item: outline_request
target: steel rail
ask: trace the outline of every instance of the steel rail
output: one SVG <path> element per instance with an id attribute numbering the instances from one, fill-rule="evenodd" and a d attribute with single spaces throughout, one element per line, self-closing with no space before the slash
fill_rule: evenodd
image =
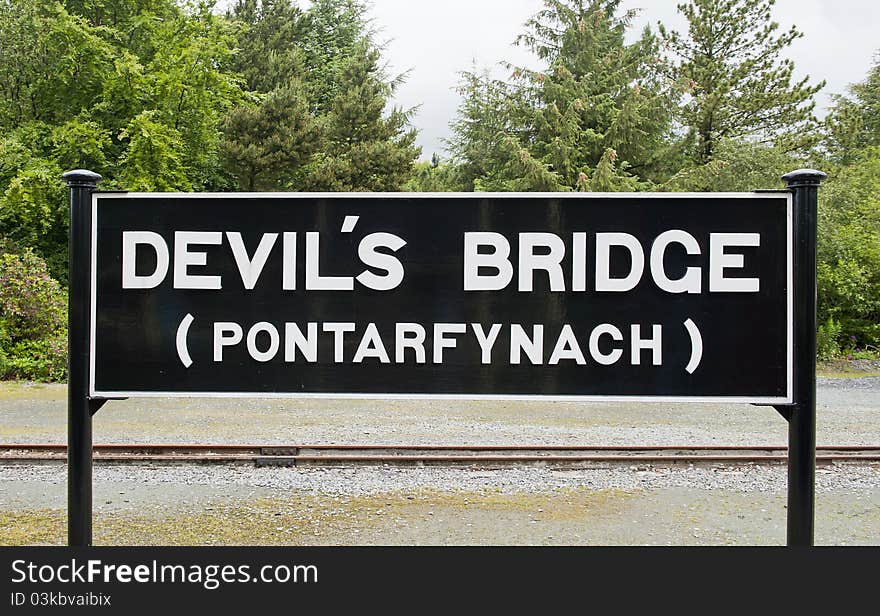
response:
<path id="1" fill-rule="evenodd" d="M 397 450 L 402 451 L 425 450 L 447 451 L 454 450 L 483 451 L 522 451 L 531 450 L 554 451 L 650 451 L 673 450 L 714 451 L 787 451 L 787 445 L 477 445 L 473 444 L 451 445 L 349 444 L 301 444 L 289 445 L 267 444 L 199 444 L 177 443 L 107 443 L 93 445 L 93 452 L 161 450 L 223 451 L 221 452 L 271 450 L 343 450 L 347 451 L 364 450 Z M 0 451 L 28 450 L 67 451 L 66 443 L 0 443 Z M 820 445 L 816 447 L 817 451 L 880 451 L 880 444 L 874 445 Z"/>
<path id="2" fill-rule="evenodd" d="M 104 464 L 140 463 L 161 464 L 249 464 L 260 466 L 421 465 L 439 465 L 454 466 L 555 465 L 650 464 L 663 465 L 686 464 L 781 464 L 788 460 L 787 447 L 770 445 L 747 446 L 699 445 L 628 446 L 602 445 L 407 445 L 357 444 L 335 445 L 209 444 L 94 444 L 94 462 Z M 0 464 L 66 462 L 66 445 L 55 443 L 0 443 Z M 829 445 L 817 447 L 816 463 L 825 465 L 841 462 L 880 463 L 880 445 Z"/>

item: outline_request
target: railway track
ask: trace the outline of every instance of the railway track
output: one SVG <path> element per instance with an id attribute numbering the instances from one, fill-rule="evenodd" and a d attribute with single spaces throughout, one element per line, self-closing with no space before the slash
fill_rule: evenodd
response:
<path id="1" fill-rule="evenodd" d="M 784 464 L 787 460 L 787 449 L 783 446 L 504 446 L 338 445 L 213 445 L 191 444 L 97 444 L 92 448 L 95 464 L 239 464 L 263 467 L 352 466 L 460 466 L 493 467 L 538 465 L 568 467 L 595 467 L 623 465 L 727 464 L 731 465 Z M 0 445 L 0 464 L 66 463 L 66 444 L 16 443 Z M 817 446 L 816 464 L 856 463 L 867 464 L 880 463 L 880 446 Z"/>

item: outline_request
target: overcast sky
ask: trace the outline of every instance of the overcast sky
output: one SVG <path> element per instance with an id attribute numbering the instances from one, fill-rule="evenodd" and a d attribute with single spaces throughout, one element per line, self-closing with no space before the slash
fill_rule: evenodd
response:
<path id="1" fill-rule="evenodd" d="M 459 72 L 473 67 L 493 67 L 502 59 L 525 65 L 535 65 L 532 55 L 512 45 L 524 22 L 542 6 L 542 0 L 372 0 L 372 14 L 381 30 L 380 40 L 389 41 L 385 56 L 394 72 L 410 71 L 409 78 L 396 95 L 395 103 L 403 107 L 421 106 L 413 121 L 418 130 L 423 159 L 429 159 L 434 151 L 443 154 L 442 139 L 449 134 L 448 124 L 455 114 L 461 97 L 455 92 Z M 817 101 L 820 108 L 827 107 L 831 94 L 844 92 L 847 86 L 864 78 L 880 45 L 877 31 L 880 24 L 880 0 L 777 0 L 774 17 L 783 29 L 795 24 L 804 35 L 788 49 L 800 75 L 809 75 L 814 83 L 824 79 L 828 84 Z M 680 0 L 624 0 L 624 7 L 642 9 L 633 31 L 636 35 L 644 25 L 661 21 L 669 27 L 683 31 L 685 23 L 674 7 Z"/>

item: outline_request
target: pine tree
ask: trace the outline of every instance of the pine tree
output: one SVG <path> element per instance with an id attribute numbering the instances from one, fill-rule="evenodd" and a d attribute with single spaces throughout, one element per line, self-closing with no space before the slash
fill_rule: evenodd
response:
<path id="1" fill-rule="evenodd" d="M 624 36 L 637 12 L 620 12 L 620 0 L 548 0 L 545 8 L 526 24 L 527 32 L 518 39 L 550 66 L 545 72 L 520 71 L 536 85 L 540 105 L 535 114 L 535 144 L 531 149 L 534 155 L 559 174 L 563 185 L 582 190 L 587 189 L 585 179 L 596 175 L 599 165 L 609 180 L 601 183 L 607 188 L 637 188 L 638 182 L 654 179 L 664 155 L 664 145 L 670 133 L 670 98 L 663 91 L 653 67 L 659 55 L 654 36 L 646 29 L 638 41 L 626 45 Z M 612 182 L 608 173 L 618 177 Z"/>
<path id="2" fill-rule="evenodd" d="M 309 103 L 299 82 L 293 82 L 290 86 L 278 88 L 263 96 L 256 103 L 240 106 L 228 113 L 224 122 L 224 139 L 222 152 L 225 168 L 236 180 L 239 188 L 246 191 L 265 190 L 277 190 L 293 182 L 311 156 L 318 144 L 319 134 L 317 123 L 309 111 Z"/>
<path id="3" fill-rule="evenodd" d="M 236 67 L 245 76 L 252 98 L 229 114 L 224 125 L 225 139 L 223 149 L 225 166 L 241 190 L 400 190 L 412 174 L 412 165 L 420 150 L 414 146 L 415 132 L 408 127 L 408 113 L 397 109 L 386 110 L 388 100 L 399 80 L 390 80 L 380 68 L 381 51 L 372 41 L 365 5 L 358 0 L 315 0 L 304 13 L 290 0 L 239 0 L 228 16 L 242 24 L 241 46 Z"/>
<path id="4" fill-rule="evenodd" d="M 310 98 L 313 102 L 315 111 L 321 114 L 329 111 L 332 102 L 343 90 L 341 80 L 351 58 L 358 53 L 364 39 L 371 39 L 372 35 L 369 22 L 366 16 L 367 8 L 362 0 L 312 0 L 310 8 L 304 16 L 303 29 L 304 34 L 301 46 L 304 58 L 304 63 L 311 91 Z"/>
<path id="5" fill-rule="evenodd" d="M 713 160 L 719 141 L 726 139 L 746 139 L 756 142 L 775 145 L 789 151 L 805 147 L 813 141 L 817 122 L 813 114 L 814 106 L 813 97 L 825 84 L 810 85 L 809 77 L 793 82 L 794 63 L 780 54 L 802 34 L 794 27 L 780 34 L 778 24 L 772 21 L 771 11 L 776 0 L 690 0 L 677 8 L 688 20 L 688 31 L 686 35 L 668 31 L 660 24 L 661 39 L 672 56 L 667 59 L 667 72 L 686 96 L 681 112 L 681 120 L 687 131 L 689 154 L 696 163 L 705 164 Z"/>
<path id="6" fill-rule="evenodd" d="M 329 112 L 321 119 L 322 131 L 321 146 L 298 189 L 330 191 L 399 191 L 412 175 L 414 162 L 421 149 L 415 146 L 416 132 L 408 127 L 409 118 L 405 111 L 393 107 L 385 116 L 386 105 L 392 92 L 392 85 L 384 76 L 379 66 L 380 52 L 367 40 L 362 40 L 355 55 L 347 61 L 340 75 L 338 92 L 329 104 Z"/>
<path id="7" fill-rule="evenodd" d="M 244 77 L 248 90 L 267 93 L 279 88 L 287 88 L 294 82 L 303 80 L 307 72 L 305 66 L 305 54 L 301 48 L 307 35 L 308 23 L 302 11 L 290 0 L 238 0 L 226 17 L 242 25 L 243 29 L 239 37 L 239 47 L 233 67 Z"/>
<path id="8" fill-rule="evenodd" d="M 838 96 L 826 122 L 826 147 L 833 160 L 841 164 L 848 164 L 855 161 L 866 148 L 880 146 L 880 55 L 879 53 L 865 80 L 849 87 L 849 96 Z"/>
<path id="9" fill-rule="evenodd" d="M 527 179 L 543 173 L 543 182 L 548 185 L 547 190 L 560 190 L 555 174 L 547 172 L 540 164 L 526 170 L 530 158 L 522 156 L 519 134 L 523 134 L 523 140 L 527 139 L 531 107 L 516 98 L 520 90 L 503 81 L 492 79 L 488 71 L 479 72 L 475 70 L 462 73 L 458 91 L 463 98 L 456 117 L 451 124 L 452 137 L 445 141 L 462 187 L 465 191 L 484 190 L 527 190 L 540 183 Z M 508 168 L 513 165 L 520 165 L 519 173 Z M 521 187 L 516 186 L 518 181 L 527 184 Z"/>
<path id="10" fill-rule="evenodd" d="M 542 71 L 513 67 L 513 85 L 466 73 L 464 79 L 465 98 L 453 127 L 451 150 L 456 160 L 469 172 L 477 189 L 506 190 L 637 190 L 663 178 L 671 127 L 671 95 L 664 91 L 656 71 L 657 43 L 648 29 L 636 43 L 627 44 L 623 38 L 635 15 L 633 10 L 620 14 L 620 0 L 545 0 L 545 8 L 526 24 L 526 31 L 516 42 L 529 48 L 547 66 Z M 488 118 L 489 128 L 480 126 Z"/>
<path id="11" fill-rule="evenodd" d="M 303 45 L 308 27 L 306 15 L 290 0 L 238 0 L 226 17 L 241 25 L 239 49 L 234 66 L 245 79 L 250 97 L 225 116 L 223 127 L 224 139 L 221 150 L 225 169 L 234 179 L 237 188 L 247 191 L 262 190 L 283 190 L 303 171 L 317 145 L 319 132 L 306 80 L 308 76 Z"/>

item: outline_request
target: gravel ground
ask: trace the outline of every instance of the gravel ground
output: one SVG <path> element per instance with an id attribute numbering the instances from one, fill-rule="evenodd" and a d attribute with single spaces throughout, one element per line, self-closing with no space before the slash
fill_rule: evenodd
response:
<path id="1" fill-rule="evenodd" d="M 382 545 L 782 545 L 785 541 L 785 469 L 780 467 L 742 467 L 622 468 L 560 471 L 543 468 L 476 470 L 431 468 L 275 469 L 196 467 L 131 467 L 95 468 L 95 536 L 97 545 L 141 544 Z M 817 545 L 880 545 L 880 466 L 842 466 L 819 469 L 817 476 Z M 0 486 L 5 502 L 0 514 L 0 544 L 62 544 L 64 539 L 65 472 L 62 466 L 0 467 Z"/>
<path id="2" fill-rule="evenodd" d="M 248 494 L 249 490 L 286 492 L 290 491 L 319 496 L 354 497 L 433 490 L 444 493 L 489 491 L 501 494 L 543 493 L 547 491 L 582 488 L 631 492 L 643 490 L 695 487 L 711 491 L 776 493 L 786 491 L 786 469 L 782 466 L 725 467 L 721 466 L 653 467 L 643 466 L 598 469 L 561 470 L 537 467 L 471 470 L 467 469 L 431 467 L 419 468 L 380 467 L 334 468 L 255 468 L 249 467 L 147 466 L 98 467 L 94 471 L 95 484 L 119 485 L 128 484 L 156 492 L 175 486 L 186 486 L 209 493 L 212 488 L 225 495 Z M 62 465 L 42 466 L 0 466 L 0 483 L 6 492 L 5 506 L 11 508 L 26 506 L 41 508 L 64 506 L 64 490 L 41 490 L 47 485 L 66 487 L 66 470 Z M 868 466 L 844 464 L 817 469 L 817 493 L 847 492 L 866 496 L 880 487 L 880 465 Z M 135 509 L 150 501 L 128 491 L 126 499 L 113 499 L 105 504 L 119 506 L 125 501 Z M 181 499 L 199 502 L 200 496 L 194 491 L 192 495 L 178 495 Z"/>
<path id="3" fill-rule="evenodd" d="M 483 470 L 431 468 L 351 468 L 149 467 L 127 466 L 94 469 L 96 544 L 391 544 L 414 545 L 474 544 L 699 545 L 784 545 L 786 472 L 783 466 L 653 468 L 642 466 L 567 471 L 542 467 Z M 785 444 L 786 424 L 773 409 L 740 405 L 703 405 L 447 402 L 172 400 L 111 401 L 95 418 L 95 442 L 200 442 L 497 444 Z M 0 466 L 0 544 L 60 544 L 64 539 L 66 472 L 63 466 Z M 817 470 L 817 544 L 880 545 L 880 466 L 835 465 Z M 819 379 L 818 440 L 820 444 L 880 444 L 880 377 Z M 0 442 L 65 441 L 65 388 L 0 383 Z"/>
<path id="4" fill-rule="evenodd" d="M 773 408 L 722 404 L 635 404 L 627 403 L 400 401 L 153 399 L 110 401 L 94 416 L 94 442 L 152 442 L 330 444 L 560 444 L 659 445 L 668 444 L 779 445 L 787 442 L 787 425 Z M 817 440 L 820 445 L 873 444 L 880 442 L 880 377 L 825 378 L 819 379 Z M 62 386 L 31 386 L 0 384 L 1 421 L 0 442 L 62 442 L 66 440 L 66 389 Z"/>

